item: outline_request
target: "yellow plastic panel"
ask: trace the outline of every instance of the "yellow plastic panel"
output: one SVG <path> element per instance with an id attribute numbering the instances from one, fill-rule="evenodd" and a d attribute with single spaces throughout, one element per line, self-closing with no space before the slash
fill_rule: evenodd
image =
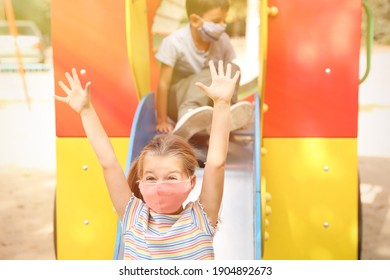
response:
<path id="1" fill-rule="evenodd" d="M 129 60 L 135 82 L 137 95 L 139 100 L 145 95 L 151 91 L 150 70 L 150 35 L 148 30 L 147 11 L 147 5 L 145 0 L 126 0 L 126 35 Z"/>
<path id="2" fill-rule="evenodd" d="M 105 184 L 101 168 L 93 151 L 91 146 L 86 138 L 57 138 L 57 176 L 56 199 L 56 237 L 57 259 L 86 259 L 90 260 L 99 259 L 112 259 L 114 253 L 117 223 L 118 219 L 113 207 L 107 190 Z M 110 138 L 121 165 L 125 168 L 125 164 L 127 153 L 129 138 Z"/>
<path id="3" fill-rule="evenodd" d="M 268 152 L 262 157 L 262 174 L 267 182 L 267 190 L 272 196 L 272 200 L 266 204 L 272 208 L 272 214 L 268 217 L 269 223 L 267 230 L 270 238 L 265 242 L 264 259 L 357 259 L 358 249 L 358 176 L 357 139 L 289 138 L 265 138 L 264 145 Z"/>

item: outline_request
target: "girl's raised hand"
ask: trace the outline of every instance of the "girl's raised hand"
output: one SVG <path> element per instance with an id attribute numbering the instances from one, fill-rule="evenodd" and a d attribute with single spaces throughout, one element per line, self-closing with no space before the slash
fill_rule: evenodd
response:
<path id="1" fill-rule="evenodd" d="M 229 62 L 226 67 L 226 73 L 224 73 L 224 68 L 222 59 L 218 63 L 218 73 L 212 61 L 209 62 L 209 64 L 212 80 L 212 84 L 208 87 L 203 84 L 199 82 L 195 83 L 198 87 L 204 91 L 214 102 L 218 102 L 222 101 L 230 104 L 231 99 L 234 93 L 237 81 L 240 75 L 240 71 L 236 71 L 235 75 L 231 79 L 231 65 Z"/>
<path id="2" fill-rule="evenodd" d="M 62 102 L 66 103 L 75 111 L 80 114 L 84 109 L 88 109 L 91 106 L 90 101 L 90 86 L 91 82 L 87 82 L 84 89 L 83 89 L 75 68 L 73 67 L 71 76 L 67 71 L 65 74 L 66 77 L 70 86 L 70 88 L 61 81 L 59 81 L 59 85 L 67 95 L 66 97 L 55 95 L 55 99 Z"/>

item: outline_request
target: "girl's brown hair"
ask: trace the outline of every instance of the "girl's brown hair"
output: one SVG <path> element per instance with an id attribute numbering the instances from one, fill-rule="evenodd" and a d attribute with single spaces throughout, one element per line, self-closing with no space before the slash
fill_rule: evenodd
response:
<path id="1" fill-rule="evenodd" d="M 131 190 L 136 197 L 143 200 L 142 196 L 139 189 L 139 181 L 142 176 L 143 170 L 143 162 L 146 155 L 167 156 L 173 156 L 181 158 L 183 164 L 183 168 L 189 176 L 192 176 L 195 172 L 198 162 L 194 151 L 190 144 L 186 140 L 181 137 L 175 135 L 169 134 L 162 134 L 155 137 L 152 141 L 147 144 L 141 152 L 139 156 L 135 159 L 131 165 L 128 176 L 127 180 Z"/>

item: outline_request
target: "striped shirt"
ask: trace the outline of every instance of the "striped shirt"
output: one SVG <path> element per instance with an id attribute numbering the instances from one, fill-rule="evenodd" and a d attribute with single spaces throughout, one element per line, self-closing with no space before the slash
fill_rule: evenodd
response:
<path id="1" fill-rule="evenodd" d="M 132 196 L 127 206 L 123 221 L 124 237 L 124 259 L 139 260 L 160 260 L 164 259 L 179 260 L 210 260 L 214 259 L 213 238 L 216 230 L 209 223 L 207 217 L 199 201 L 194 202 L 190 202 L 180 214 L 169 215 L 165 214 L 159 214 L 150 209 L 142 200 Z"/>

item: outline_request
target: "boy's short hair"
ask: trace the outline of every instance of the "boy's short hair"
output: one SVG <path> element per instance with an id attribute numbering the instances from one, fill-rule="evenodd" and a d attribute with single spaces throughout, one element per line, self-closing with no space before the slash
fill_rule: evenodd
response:
<path id="1" fill-rule="evenodd" d="M 223 10 L 228 10 L 230 6 L 230 1 L 228 0 L 186 0 L 186 10 L 188 18 L 191 14 L 196 14 L 200 16 L 202 16 L 207 12 L 215 8 L 220 8 Z"/>

